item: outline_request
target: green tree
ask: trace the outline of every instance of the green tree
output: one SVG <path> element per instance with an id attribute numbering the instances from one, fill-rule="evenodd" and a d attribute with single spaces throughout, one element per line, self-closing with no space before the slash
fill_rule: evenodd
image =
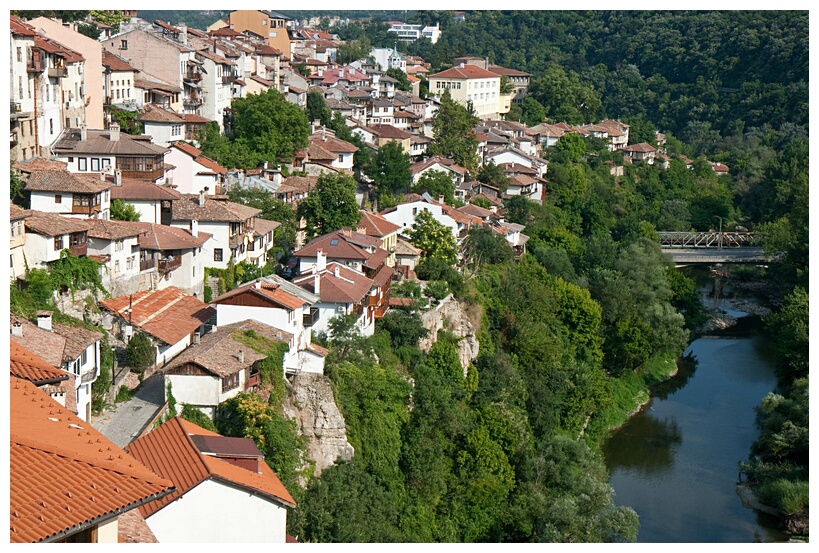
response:
<path id="1" fill-rule="evenodd" d="M 450 265 L 455 263 L 457 254 L 457 247 L 454 237 L 450 228 L 435 220 L 429 211 L 423 210 L 416 215 L 414 224 L 407 232 L 411 239 L 411 243 L 422 250 L 422 258 L 438 258 Z"/>
<path id="2" fill-rule="evenodd" d="M 417 346 L 419 339 L 427 336 L 428 332 L 423 325 L 420 315 L 416 312 L 410 312 L 398 309 L 391 309 L 386 315 L 377 321 L 377 328 L 385 330 L 389 333 L 393 347 L 397 349 L 403 346 Z"/>
<path id="3" fill-rule="evenodd" d="M 306 110 L 307 117 L 309 122 L 318 121 L 325 126 L 329 126 L 332 118 L 332 112 L 326 103 L 324 95 L 321 91 L 315 90 L 308 91 Z"/>
<path id="4" fill-rule="evenodd" d="M 600 94 L 589 84 L 582 83 L 578 74 L 571 70 L 567 71 L 559 65 L 550 65 L 542 75 L 532 80 L 528 90 L 530 95 L 544 107 L 548 116 L 555 121 L 564 121 L 571 124 L 578 124 L 594 122 L 600 119 L 603 113 L 603 109 Z"/>
<path id="5" fill-rule="evenodd" d="M 392 205 L 395 195 L 408 189 L 411 183 L 411 177 L 409 154 L 404 152 L 400 144 L 396 142 L 389 142 L 378 149 L 375 155 L 370 162 L 370 166 L 366 173 L 373 180 L 376 193 L 380 203 Z"/>
<path id="6" fill-rule="evenodd" d="M 472 173 L 476 173 L 478 162 L 476 151 L 478 143 L 473 130 L 479 121 L 477 117 L 470 113 L 468 109 L 453 100 L 447 89 L 441 97 L 441 104 L 432 119 L 432 125 L 434 137 L 428 148 L 429 155 L 439 155 L 453 159 L 458 164 L 464 167 Z"/>
<path id="7" fill-rule="evenodd" d="M 137 331 L 128 342 L 125 349 L 125 355 L 129 366 L 138 373 L 142 374 L 148 368 L 154 365 L 156 361 L 156 349 L 151 339 L 145 332 Z"/>
<path id="8" fill-rule="evenodd" d="M 502 168 L 497 165 L 493 160 L 491 160 L 479 169 L 477 176 L 477 180 L 486 184 L 488 184 L 498 188 L 499 193 L 503 194 L 508 187 L 509 179 L 504 173 Z"/>
<path id="9" fill-rule="evenodd" d="M 140 213 L 136 209 L 134 205 L 127 203 L 123 200 L 119 199 L 115 199 L 111 201 L 110 208 L 110 215 L 112 220 L 125 221 L 139 221 L 140 217 Z"/>
<path id="10" fill-rule="evenodd" d="M 541 123 L 543 123 L 547 116 L 546 109 L 536 100 L 530 96 L 526 96 L 522 101 L 520 105 L 522 122 L 528 126 L 535 126 Z"/>
<path id="11" fill-rule="evenodd" d="M 24 184 L 20 178 L 15 174 L 14 170 L 10 170 L 10 199 L 12 203 L 21 207 L 26 208 L 26 197 L 24 191 Z"/>
<path id="12" fill-rule="evenodd" d="M 323 174 L 317 179 L 316 186 L 310 192 L 306 199 L 301 202 L 297 209 L 297 216 L 306 220 L 308 239 L 346 227 L 354 228 L 360 219 L 359 208 L 356 199 L 356 182 L 352 177 L 339 173 Z"/>
<path id="13" fill-rule="evenodd" d="M 143 124 L 138 120 L 140 116 L 140 112 L 123 109 L 112 106 L 106 106 L 106 111 L 111 117 L 112 121 L 119 124 L 122 132 L 132 135 L 141 135 L 143 132 Z"/>
<path id="14" fill-rule="evenodd" d="M 778 311 L 766 319 L 766 327 L 773 333 L 777 356 L 777 373 L 782 383 L 786 384 L 800 378 L 807 378 L 809 371 L 809 294 L 804 288 L 796 287 L 786 298 L 785 305 Z"/>
<path id="15" fill-rule="evenodd" d="M 576 133 L 565 133 L 558 141 L 555 147 L 557 151 L 565 153 L 568 159 L 573 162 L 578 162 L 586 152 L 586 143 L 580 135 Z"/>
<path id="16" fill-rule="evenodd" d="M 273 163 L 292 160 L 296 151 L 306 147 L 310 127 L 306 113 L 296 105 L 288 102 L 282 94 L 271 88 L 266 92 L 258 94 L 251 94 L 244 98 L 237 98 L 232 102 L 233 124 L 230 135 L 233 156 L 236 162 L 227 165 L 248 169 L 258 167 L 266 161 Z"/>
<path id="17" fill-rule="evenodd" d="M 412 88 L 412 84 L 408 78 L 405 72 L 398 67 L 394 67 L 387 69 L 386 74 L 391 77 L 399 81 L 396 88 L 400 90 L 409 92 Z"/>
<path id="18" fill-rule="evenodd" d="M 427 192 L 433 198 L 437 200 L 442 195 L 445 203 L 450 204 L 454 203 L 454 194 L 455 186 L 449 174 L 443 171 L 430 170 L 423 173 L 416 183 L 412 187 L 412 192 L 420 194 Z"/>
<path id="19" fill-rule="evenodd" d="M 463 257 L 466 265 L 470 266 L 474 274 L 485 263 L 493 264 L 502 263 L 509 261 L 514 258 L 514 252 L 504 237 L 493 232 L 490 228 L 482 227 L 476 227 L 471 229 L 464 240 L 463 252 Z"/>

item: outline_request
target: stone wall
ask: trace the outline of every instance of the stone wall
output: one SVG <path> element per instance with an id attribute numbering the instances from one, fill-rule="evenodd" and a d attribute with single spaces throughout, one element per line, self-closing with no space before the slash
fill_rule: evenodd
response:
<path id="1" fill-rule="evenodd" d="M 476 335 L 479 322 L 471 320 L 464 303 L 457 300 L 450 294 L 439 303 L 435 308 L 421 314 L 423 326 L 430 332 L 427 337 L 419 340 L 419 346 L 422 351 L 428 352 L 432 345 L 437 339 L 438 330 L 445 329 L 461 339 L 459 343 L 459 357 L 466 376 L 469 365 L 478 356 L 479 344 Z"/>

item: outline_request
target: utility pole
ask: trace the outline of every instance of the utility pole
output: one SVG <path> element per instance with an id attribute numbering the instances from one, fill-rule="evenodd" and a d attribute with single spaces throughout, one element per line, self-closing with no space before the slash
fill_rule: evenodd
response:
<path id="1" fill-rule="evenodd" d="M 717 216 L 715 217 L 719 219 L 719 226 L 718 245 L 718 249 L 722 249 L 722 243 L 723 239 L 722 230 L 722 218 L 721 216 Z"/>

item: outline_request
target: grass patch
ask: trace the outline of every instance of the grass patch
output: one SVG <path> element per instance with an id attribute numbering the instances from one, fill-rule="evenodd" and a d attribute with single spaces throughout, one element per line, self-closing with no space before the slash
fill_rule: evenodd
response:
<path id="1" fill-rule="evenodd" d="M 780 509 L 785 515 L 790 516 L 799 513 L 808 508 L 809 504 L 809 482 L 800 480 L 798 481 L 792 481 L 784 479 L 775 479 L 777 480 L 763 481 L 755 488 L 759 498 L 763 503 L 774 506 Z"/>
<path id="2" fill-rule="evenodd" d="M 119 403 L 128 401 L 132 399 L 135 394 L 135 390 L 130 390 L 126 385 L 121 385 L 116 395 L 115 399 L 115 403 Z"/>

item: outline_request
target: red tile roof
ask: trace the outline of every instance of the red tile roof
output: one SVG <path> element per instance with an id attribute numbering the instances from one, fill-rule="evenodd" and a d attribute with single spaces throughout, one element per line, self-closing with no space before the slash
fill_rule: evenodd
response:
<path id="1" fill-rule="evenodd" d="M 213 299 L 211 303 L 217 304 L 221 303 L 230 298 L 244 294 L 251 294 L 283 307 L 289 310 L 294 310 L 309 302 L 306 300 L 283 289 L 280 283 L 276 281 L 273 277 L 265 277 L 243 285 L 218 297 Z"/>
<path id="2" fill-rule="evenodd" d="M 428 75 L 428 79 L 474 79 L 499 78 L 498 74 L 484 69 L 475 65 L 470 64 L 466 64 L 462 67 L 454 67 L 435 74 Z"/>
<path id="3" fill-rule="evenodd" d="M 361 273 L 337 263 L 329 263 L 325 271 L 319 273 L 320 283 L 318 295 L 323 303 L 358 303 L 369 291 L 373 285 L 373 281 Z M 315 274 L 305 274 L 292 282 L 315 294 Z"/>
<path id="4" fill-rule="evenodd" d="M 146 291 L 99 301 L 100 306 L 114 313 L 162 342 L 172 345 L 177 343 L 195 331 L 215 313 L 213 309 L 198 299 L 172 286 L 162 290 Z M 131 306 L 131 314 L 126 312 Z"/>
<path id="5" fill-rule="evenodd" d="M 108 519 L 151 500 L 161 497 L 174 490 L 173 482 L 159 476 L 127 454 L 90 425 L 69 412 L 28 381 L 10 377 L 10 449 L 9 453 L 10 483 L 10 543 L 25 543 L 50 541 L 80 530 L 86 524 Z"/>
<path id="6" fill-rule="evenodd" d="M 44 212 L 33 210 L 29 210 L 25 222 L 25 227 L 27 231 L 47 236 L 55 236 L 67 234 L 83 232 L 87 231 L 91 227 L 88 223 L 80 219 L 76 219 L 69 217 L 64 217 L 57 214 Z"/>
<path id="7" fill-rule="evenodd" d="M 128 445 L 129 454 L 161 475 L 173 481 L 176 485 L 176 491 L 157 500 L 140 507 L 140 512 L 146 519 L 165 506 L 207 480 L 213 480 L 257 494 L 268 500 L 290 507 L 295 507 L 295 501 L 273 471 L 263 461 L 259 463 L 259 472 L 252 472 L 212 455 L 203 455 L 194 440 L 198 437 L 222 437 L 217 434 L 200 427 L 176 416 L 149 433 Z M 226 523 L 234 523 L 226 519 Z"/>
<path id="8" fill-rule="evenodd" d="M 394 224 L 378 214 L 363 210 L 359 210 L 361 217 L 356 227 L 360 229 L 363 228 L 366 234 L 372 236 L 382 238 L 401 229 L 401 226 Z"/>
<path id="9" fill-rule="evenodd" d="M 30 191 L 67 192 L 74 193 L 94 194 L 111 188 L 113 183 L 106 180 L 101 179 L 99 173 L 73 173 L 63 170 L 59 171 L 47 170 L 33 172 L 26 181 L 25 190 Z"/>
<path id="10" fill-rule="evenodd" d="M 122 225 L 133 227 L 139 231 L 139 235 L 138 242 L 140 249 L 160 251 L 166 250 L 191 249 L 202 246 L 205 242 L 213 236 L 210 233 L 198 232 L 197 237 L 193 237 L 190 232 L 184 229 L 158 224 L 143 222 L 121 222 Z"/>
<path id="11" fill-rule="evenodd" d="M 25 173 L 32 173 L 36 171 L 60 171 L 66 169 L 68 163 L 60 161 L 46 159 L 44 158 L 35 158 L 24 162 L 14 163 L 13 168 Z"/>
<path id="12" fill-rule="evenodd" d="M 227 169 L 218 164 L 218 163 L 203 155 L 202 151 L 189 144 L 182 142 L 175 142 L 170 145 L 170 147 L 178 149 L 193 158 L 193 160 L 211 170 L 215 173 L 224 175 L 227 171 Z"/>
<path id="13" fill-rule="evenodd" d="M 21 378 L 32 382 L 39 386 L 46 383 L 54 383 L 68 379 L 69 375 L 53 366 L 49 363 L 13 340 L 10 340 L 10 368 L 12 376 Z"/>

